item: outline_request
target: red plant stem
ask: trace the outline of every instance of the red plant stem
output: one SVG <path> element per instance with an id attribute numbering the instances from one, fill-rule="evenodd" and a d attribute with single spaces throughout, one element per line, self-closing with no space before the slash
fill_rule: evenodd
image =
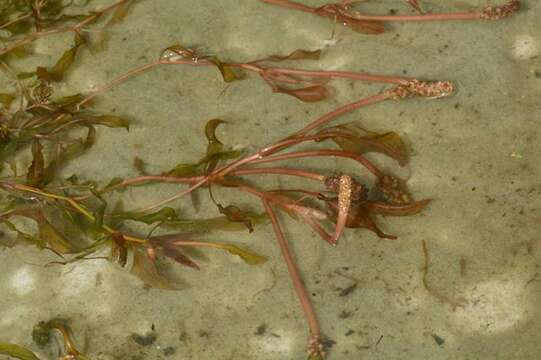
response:
<path id="1" fill-rule="evenodd" d="M 232 172 L 231 175 L 235 175 L 242 176 L 246 175 L 269 174 L 275 174 L 293 176 L 301 177 L 323 182 L 325 180 L 326 176 L 319 174 L 298 169 L 288 168 L 256 168 L 254 169 L 239 169 Z"/>
<path id="2" fill-rule="evenodd" d="M 315 311 L 303 283 L 298 269 L 294 261 L 286 239 L 285 238 L 283 232 L 276 216 L 273 210 L 266 199 L 262 198 L 262 202 L 273 226 L 274 232 L 285 262 L 292 280 L 292 283 L 302 308 L 312 336 L 320 337 L 320 330 Z"/>
<path id="3" fill-rule="evenodd" d="M 478 11 L 472 12 L 450 13 L 441 13 L 435 14 L 431 13 L 414 15 L 395 15 L 391 16 L 379 15 L 364 15 L 356 12 L 352 17 L 359 20 L 376 21 L 399 22 L 416 22 L 439 21 L 449 21 L 472 20 L 478 20 L 482 19 L 482 12 Z"/>
<path id="4" fill-rule="evenodd" d="M 311 7 L 295 2 L 287 0 L 260 0 L 266 3 L 275 5 L 287 8 L 298 10 L 311 13 L 315 13 L 315 8 Z"/>
<path id="5" fill-rule="evenodd" d="M 453 21 L 476 20 L 486 19 L 483 10 L 476 10 L 478 11 L 467 12 L 445 13 L 441 13 L 435 14 L 431 13 L 427 13 L 415 15 L 365 15 L 357 11 L 353 11 L 346 13 L 351 17 L 358 20 L 371 21 L 396 22 L 416 22 L 439 21 Z M 310 7 L 290 0 L 260 0 L 266 3 L 275 5 L 291 9 L 317 14 L 317 8 Z M 332 17 L 332 13 L 327 16 Z"/>
<path id="6" fill-rule="evenodd" d="M 163 200 L 157 203 L 152 204 L 136 210 L 134 211 L 138 212 L 144 212 L 152 210 L 182 197 L 190 193 L 201 186 L 208 182 L 208 177 L 204 177 L 204 178 L 194 184 L 187 189 L 186 189 L 175 194 L 169 198 Z"/>
<path id="7" fill-rule="evenodd" d="M 302 129 L 296 133 L 292 137 L 304 135 L 312 130 L 325 124 L 329 122 L 337 117 L 360 108 L 387 100 L 390 98 L 389 92 L 383 92 L 385 93 L 380 93 L 342 106 L 318 118 L 307 125 Z"/>
<path id="8" fill-rule="evenodd" d="M 331 156 L 349 158 L 357 161 L 365 167 L 372 173 L 379 178 L 384 174 L 373 164 L 366 158 L 360 154 L 338 150 L 322 149 L 324 150 L 318 150 L 295 152 L 284 154 L 253 160 L 249 163 L 254 164 L 259 164 L 285 160 L 296 158 L 320 157 Z"/>

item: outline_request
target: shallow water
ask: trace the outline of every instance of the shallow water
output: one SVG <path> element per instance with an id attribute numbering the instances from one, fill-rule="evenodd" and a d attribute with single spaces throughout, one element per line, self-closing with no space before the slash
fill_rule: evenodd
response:
<path id="1" fill-rule="evenodd" d="M 369 231 L 347 231 L 337 247 L 331 248 L 301 224 L 283 216 L 284 227 L 317 310 L 323 333 L 334 342 L 328 359 L 538 359 L 540 324 L 541 193 L 540 136 L 541 106 L 541 2 L 524 0 L 523 10 L 514 17 L 498 22 L 392 24 L 384 35 L 367 36 L 337 26 L 334 45 L 328 42 L 333 26 L 329 20 L 272 7 L 254 0 L 232 1 L 140 0 L 124 23 L 114 27 L 107 51 L 83 56 L 67 82 L 65 92 L 89 91 L 132 68 L 156 58 L 162 49 L 176 42 L 237 61 L 261 58 L 271 54 L 286 54 L 297 48 L 312 49 L 326 47 L 322 59 L 305 67 L 403 75 L 427 79 L 453 80 L 460 89 L 452 98 L 381 103 L 339 118 L 341 122 L 359 120 L 368 129 L 397 131 L 406 136 L 414 152 L 408 169 L 398 169 L 393 161 L 370 155 L 386 168 L 410 179 L 408 185 L 417 198 L 435 199 L 428 209 L 418 216 L 380 219 L 383 230 L 400 236 L 398 241 L 381 241 Z M 302 359 L 307 335 L 306 326 L 269 224 L 256 226 L 255 232 L 219 232 L 203 236 L 212 240 L 235 242 L 269 257 L 268 263 L 253 267 L 223 253 L 208 251 L 200 273 L 178 265 L 168 269 L 187 286 L 179 292 L 144 289 L 141 282 L 107 261 L 88 261 L 60 267 L 35 266 L 50 261 L 49 255 L 23 247 L 0 249 L 0 340 L 29 346 L 46 359 L 54 356 L 31 345 L 30 328 L 39 321 L 55 317 L 68 318 L 81 348 L 93 359 Z M 287 135 L 335 107 L 381 91 L 382 86 L 344 80 L 332 81 L 337 93 L 332 100 L 307 105 L 285 95 L 275 94 L 257 77 L 225 85 L 215 69 L 169 66 L 152 70 L 117 87 L 98 100 L 98 108 L 136 119 L 129 132 L 100 128 L 97 147 L 63 171 L 104 179 L 133 176 L 132 158 L 139 155 L 155 173 L 199 158 L 207 145 L 202 131 L 206 120 L 218 117 L 230 122 L 218 129 L 218 136 L 231 146 L 260 146 Z M 133 208 L 175 192 L 174 186 L 131 190 L 125 193 Z M 467 0 L 453 5 L 448 1 L 423 1 L 428 11 L 452 11 L 485 4 L 482 0 Z M 315 169 L 356 170 L 352 162 L 320 159 L 302 163 Z M 375 1 L 366 8 L 372 13 L 386 13 L 391 8 L 409 12 L 403 1 Z M 44 61 L 55 58 L 55 39 L 40 41 L 35 49 Z M 257 203 L 217 189 L 216 194 L 224 203 L 233 202 L 259 208 Z M 132 334 L 146 335 L 154 327 L 157 340 L 144 347 L 133 340 Z M 261 185 L 294 187 L 296 183 L 265 176 Z M 204 206 L 196 216 L 217 216 L 214 208 Z M 424 277 L 423 240 L 431 258 Z M 191 214 L 189 201 L 178 202 L 181 213 Z M 342 291 L 357 284 L 345 297 Z"/>

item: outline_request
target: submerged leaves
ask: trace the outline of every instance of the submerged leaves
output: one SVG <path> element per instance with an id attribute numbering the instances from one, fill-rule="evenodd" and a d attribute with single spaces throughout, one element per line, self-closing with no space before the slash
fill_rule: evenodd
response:
<path id="1" fill-rule="evenodd" d="M 165 173 L 166 175 L 179 177 L 183 177 L 201 175 L 205 175 L 213 171 L 214 169 L 220 161 L 238 158 L 242 153 L 237 150 L 232 150 L 225 148 L 223 143 L 217 138 L 215 132 L 218 126 L 227 122 L 220 119 L 210 119 L 205 126 L 205 133 L 208 143 L 205 156 L 196 163 L 192 164 L 188 164 L 182 163 L 177 165 L 172 169 Z"/>
<path id="2" fill-rule="evenodd" d="M 362 154 L 369 152 L 375 152 L 382 153 L 396 160 L 402 166 L 406 165 L 409 159 L 409 151 L 407 146 L 403 139 L 396 133 L 392 131 L 382 133 L 378 133 L 367 130 L 353 123 L 348 123 L 341 125 L 327 128 L 320 132 L 320 134 L 337 134 L 331 138 L 342 150 L 355 153 Z"/>

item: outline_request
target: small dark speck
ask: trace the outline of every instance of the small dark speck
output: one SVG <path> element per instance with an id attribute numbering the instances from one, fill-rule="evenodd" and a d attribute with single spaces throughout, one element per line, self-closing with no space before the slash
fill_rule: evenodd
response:
<path id="1" fill-rule="evenodd" d="M 148 346 L 152 344 L 156 341 L 157 337 L 156 333 L 149 333 L 145 335 L 141 335 L 134 333 L 131 334 L 131 339 L 138 344 L 142 346 Z"/>
<path id="2" fill-rule="evenodd" d="M 260 336 L 265 334 L 267 330 L 267 328 L 266 324 L 262 324 L 257 327 L 255 332 L 253 333 L 256 335 Z"/>
<path id="3" fill-rule="evenodd" d="M 339 314 L 339 318 L 342 319 L 344 319 L 349 318 L 352 314 L 352 312 L 344 310 Z"/>
<path id="4" fill-rule="evenodd" d="M 454 109 L 459 109 L 460 107 L 460 103 L 455 103 L 454 105 Z"/>
<path id="5" fill-rule="evenodd" d="M 313 295 L 315 298 L 316 294 L 317 293 L 312 293 L 312 297 Z"/>
<path id="6" fill-rule="evenodd" d="M 349 295 L 355 291 L 357 287 L 357 283 L 354 283 L 354 284 L 346 288 L 341 290 L 339 294 L 339 296 L 343 297 Z"/>
<path id="7" fill-rule="evenodd" d="M 127 39 L 127 37 L 123 37 L 122 40 L 122 41 L 126 41 Z"/>
<path id="8" fill-rule="evenodd" d="M 200 330 L 199 333 L 199 337 L 207 339 L 210 337 L 210 334 L 207 332 L 203 330 Z"/>
<path id="9" fill-rule="evenodd" d="M 351 329 L 349 329 L 345 334 L 345 336 L 349 336 L 355 333 L 355 331 Z"/>
<path id="10" fill-rule="evenodd" d="M 402 69 L 402 74 L 407 74 L 408 72 L 408 70 L 404 69 L 403 71 Z"/>
<path id="11" fill-rule="evenodd" d="M 390 9 L 389 12 L 390 15 L 396 15 L 398 11 L 395 9 Z"/>
<path id="12" fill-rule="evenodd" d="M 445 342 L 445 341 L 446 340 L 441 337 L 437 335 L 433 334 L 432 335 L 432 336 L 437 345 L 441 347 Z"/>
<path id="13" fill-rule="evenodd" d="M 170 346 L 163 349 L 163 354 L 166 356 L 170 356 L 175 354 L 176 350 L 174 347 Z"/>
<path id="14" fill-rule="evenodd" d="M 471 191 L 476 191 L 476 187 L 474 187 L 476 186 L 472 187 Z"/>
<path id="15" fill-rule="evenodd" d="M 539 79 L 541 79 L 541 71 L 537 70 L 534 71 L 534 76 Z"/>

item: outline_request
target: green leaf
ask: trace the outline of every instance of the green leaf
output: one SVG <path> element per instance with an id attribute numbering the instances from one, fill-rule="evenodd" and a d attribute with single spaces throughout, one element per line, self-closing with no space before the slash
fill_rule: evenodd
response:
<path id="1" fill-rule="evenodd" d="M 171 221 L 179 220 L 178 216 L 173 208 L 169 207 L 164 207 L 158 211 L 151 213 L 147 214 L 134 212 L 126 212 L 114 214 L 113 213 L 112 217 L 114 221 L 125 220 L 131 220 L 144 223 L 150 225 L 156 222 L 160 222 Z"/>
<path id="2" fill-rule="evenodd" d="M 77 105 L 86 97 L 82 94 L 78 93 L 76 94 L 67 96 L 59 98 L 53 101 L 52 102 L 53 105 L 57 107 L 61 111 L 70 113 L 76 111 L 77 109 Z"/>
<path id="3" fill-rule="evenodd" d="M 4 354 L 21 360 L 40 360 L 33 352 L 25 348 L 15 344 L 5 343 L 0 343 L 0 354 Z"/>
<path id="4" fill-rule="evenodd" d="M 246 229 L 244 223 L 236 222 L 232 222 L 225 216 L 220 216 L 218 217 L 203 219 L 188 219 L 169 221 L 166 222 L 161 226 L 168 229 L 176 230 L 188 233 L 207 233 L 215 230 L 228 231 L 237 231 Z M 248 213 L 250 214 L 245 214 L 252 224 L 259 224 L 264 223 L 269 220 L 264 213 L 258 214 Z"/>
<path id="5" fill-rule="evenodd" d="M 229 252 L 230 254 L 239 256 L 243 260 L 250 265 L 256 265 L 261 264 L 267 261 L 267 258 L 251 252 L 232 244 L 214 244 L 219 247 Z"/>
<path id="6" fill-rule="evenodd" d="M 177 165 L 172 169 L 164 173 L 166 175 L 178 177 L 182 177 L 195 176 L 200 175 L 200 172 L 201 166 L 199 163 L 195 164 L 188 164 L 182 163 Z"/>
<path id="7" fill-rule="evenodd" d="M 85 124 L 97 125 L 101 125 L 113 128 L 124 128 L 127 130 L 129 130 L 130 121 L 126 118 L 117 116 L 109 115 L 100 115 L 88 113 L 79 113 L 73 116 L 76 118 L 84 121 Z"/>

